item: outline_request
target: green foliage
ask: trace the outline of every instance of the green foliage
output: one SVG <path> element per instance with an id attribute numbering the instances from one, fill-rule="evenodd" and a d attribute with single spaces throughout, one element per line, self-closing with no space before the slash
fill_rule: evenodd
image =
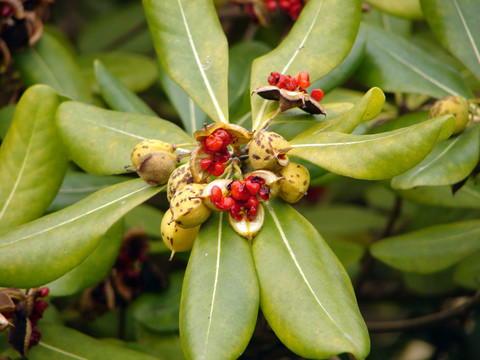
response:
<path id="1" fill-rule="evenodd" d="M 310 0 L 291 28 L 280 22 L 286 19 L 275 15 L 270 28 L 259 30 L 257 25 L 245 26 L 246 16 L 224 12 L 217 1 L 146 0 L 122 4 L 114 1 L 87 1 L 78 6 L 88 13 L 103 12 L 80 26 L 74 45 L 56 27 L 46 31 L 35 45 L 14 54 L 14 66 L 26 89 L 17 103 L 0 108 L 0 289 L 49 286 L 52 312 L 57 311 L 57 326 L 41 321 L 42 341 L 27 354 L 29 359 L 85 358 L 92 359 L 231 359 L 260 357 L 252 348 L 264 339 L 277 339 L 298 356 L 314 359 L 341 357 L 380 359 L 383 344 L 371 341 L 364 317 L 392 316 L 383 303 L 362 314 L 356 300 L 386 299 L 404 316 L 440 309 L 447 302 L 410 310 L 400 296 L 433 295 L 443 299 L 452 294 L 468 295 L 479 289 L 480 213 L 480 187 L 477 182 L 480 147 L 478 92 L 480 88 L 480 26 L 475 16 L 480 13 L 480 4 L 473 0 L 412 0 L 401 2 L 369 0 L 364 14 L 359 0 Z M 170 263 L 159 225 L 169 206 L 164 196 L 168 185 L 150 186 L 127 170 L 133 147 L 146 138 L 180 145 L 173 149 L 182 165 L 190 154 L 194 133 L 209 123 L 227 124 L 232 121 L 255 134 L 265 127 L 284 136 L 291 146 L 287 157 L 306 166 L 312 179 L 304 200 L 293 206 L 278 198 L 263 203 L 265 220 L 259 233 L 247 240 L 231 227 L 227 212 L 214 212 L 200 228 L 191 253 L 176 253 Z M 307 70 L 312 86 L 293 94 L 308 103 L 312 89 L 322 88 L 327 93 L 321 104 L 326 113 L 313 115 L 295 107 L 276 114 L 280 102 L 264 99 L 253 91 L 266 85 L 272 71 L 293 75 Z M 452 114 L 429 118 L 428 110 L 436 99 L 460 94 L 469 101 L 470 120 L 464 131 L 454 135 L 455 119 Z M 133 232 L 149 238 L 147 254 L 129 270 L 141 279 L 130 288 L 122 282 L 121 247 Z M 119 333 L 132 342 L 101 341 L 85 334 L 101 337 Z M 383 284 L 404 283 L 399 291 L 382 296 Z M 1 335 L 0 355 L 14 356 L 6 348 L 7 338 Z M 81 330 L 84 334 L 63 326 L 63 322 Z M 395 347 L 402 346 L 403 337 L 397 337 Z"/>

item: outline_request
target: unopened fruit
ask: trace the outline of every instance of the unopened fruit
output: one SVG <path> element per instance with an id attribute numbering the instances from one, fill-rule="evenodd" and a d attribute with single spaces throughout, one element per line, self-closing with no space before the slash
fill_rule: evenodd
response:
<path id="1" fill-rule="evenodd" d="M 186 229 L 179 226 L 173 219 L 173 215 L 170 208 L 165 214 L 162 220 L 161 225 L 161 232 L 162 238 L 165 244 L 172 252 L 171 259 L 175 252 L 181 252 L 190 250 L 193 246 L 195 239 L 200 228 L 200 225 Z"/>
<path id="2" fill-rule="evenodd" d="M 185 186 L 194 183 L 194 179 L 190 170 L 190 166 L 187 162 L 187 164 L 182 165 L 175 169 L 170 176 L 168 181 L 167 192 L 167 198 L 170 202 L 174 194 Z"/>
<path id="3" fill-rule="evenodd" d="M 290 203 L 295 203 L 299 201 L 305 194 L 309 186 L 310 178 L 309 172 L 307 168 L 300 164 L 292 162 L 291 161 L 288 165 L 282 168 L 278 175 L 283 178 L 280 181 L 280 190 L 279 195 L 285 202 Z"/>
<path id="4" fill-rule="evenodd" d="M 203 202 L 203 192 L 206 185 L 204 184 L 194 184 L 188 185 L 179 190 L 172 198 L 170 204 L 170 208 L 172 212 L 174 220 L 183 228 L 189 228 L 197 226 L 207 220 L 211 213 L 211 209 L 206 206 Z"/>
<path id="5" fill-rule="evenodd" d="M 152 152 L 159 151 L 164 151 L 168 152 L 173 153 L 174 149 L 173 145 L 169 143 L 160 140 L 152 139 L 148 139 L 142 141 L 135 146 L 130 155 L 133 166 L 137 168 L 141 158 L 148 154 Z"/>
<path id="6" fill-rule="evenodd" d="M 171 174 L 174 170 L 178 161 L 176 155 L 170 152 L 164 151 L 154 151 L 142 157 L 139 163 L 136 171 L 141 178 L 150 185 L 161 185 L 167 183 Z"/>
<path id="7" fill-rule="evenodd" d="M 455 116 L 455 128 L 453 134 L 457 134 L 461 132 L 465 127 L 468 122 L 469 114 L 469 108 L 468 103 L 463 97 L 459 96 L 449 96 L 437 101 L 433 105 L 430 110 L 429 117 L 432 118 L 437 117 L 442 115 L 446 115 L 450 114 Z"/>
<path id="8" fill-rule="evenodd" d="M 286 154 L 291 148 L 291 147 L 287 140 L 278 134 L 270 131 L 262 130 L 258 132 L 250 143 L 249 148 L 249 157 L 251 165 L 254 169 L 279 170 L 282 166 L 286 166 L 289 161 Z"/>

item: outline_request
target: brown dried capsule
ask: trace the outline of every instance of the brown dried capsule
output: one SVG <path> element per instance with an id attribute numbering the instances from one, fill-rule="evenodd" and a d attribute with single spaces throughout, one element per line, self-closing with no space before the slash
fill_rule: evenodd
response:
<path id="1" fill-rule="evenodd" d="M 172 153 L 164 151 L 154 151 L 141 158 L 136 171 L 144 181 L 151 185 L 161 185 L 167 183 L 171 174 L 174 170 L 178 161 L 176 155 Z"/>

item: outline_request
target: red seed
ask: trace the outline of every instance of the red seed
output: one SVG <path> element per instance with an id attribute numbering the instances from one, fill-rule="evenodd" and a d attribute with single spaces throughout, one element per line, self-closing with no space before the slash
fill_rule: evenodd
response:
<path id="1" fill-rule="evenodd" d="M 245 206 L 249 208 L 252 207 L 258 207 L 259 201 L 258 203 L 258 199 L 254 196 L 250 196 L 246 203 L 245 202 Z"/>
<path id="2" fill-rule="evenodd" d="M 259 192 L 259 196 L 265 201 L 269 199 L 270 188 L 268 186 L 264 185 L 262 185 L 260 190 Z"/>
<path id="3" fill-rule="evenodd" d="M 258 204 L 257 206 L 253 206 L 248 209 L 247 214 L 247 218 L 249 221 L 253 221 L 255 219 L 258 212 Z"/>
<path id="4" fill-rule="evenodd" d="M 218 129 L 214 131 L 212 135 L 213 135 L 222 139 L 224 148 L 225 147 L 227 146 L 232 142 L 232 138 L 231 136 L 228 132 L 223 129 Z"/>
<path id="5" fill-rule="evenodd" d="M 230 158 L 230 154 L 227 147 L 222 147 L 219 151 L 214 154 L 213 159 L 216 162 L 226 163 Z"/>
<path id="6" fill-rule="evenodd" d="M 311 93 L 311 97 L 318 102 L 320 102 L 322 99 L 324 95 L 324 92 L 320 89 L 313 89 Z"/>
<path id="7" fill-rule="evenodd" d="M 40 288 L 37 294 L 38 294 L 38 296 L 43 298 L 44 297 L 48 296 L 49 292 L 49 288 L 47 287 L 43 287 L 41 288 Z"/>
<path id="8" fill-rule="evenodd" d="M 259 192 L 261 185 L 258 183 L 252 182 L 252 181 L 248 179 L 246 180 L 245 181 L 245 185 L 247 189 L 251 195 L 255 195 Z"/>
<path id="9" fill-rule="evenodd" d="M 208 169 L 208 171 L 211 175 L 215 176 L 219 176 L 222 175 L 225 169 L 225 165 L 222 163 L 218 162 L 214 162 Z"/>
<path id="10" fill-rule="evenodd" d="M 48 303 L 44 300 L 42 299 L 38 299 L 40 300 L 35 301 L 34 306 L 34 310 L 38 313 L 42 314 L 48 307 Z"/>
<path id="11" fill-rule="evenodd" d="M 233 206 L 229 209 L 229 211 L 231 215 L 234 219 L 239 221 L 242 220 L 241 210 L 241 206 L 239 202 L 234 202 Z"/>
<path id="12" fill-rule="evenodd" d="M 236 200 L 241 201 L 245 201 L 249 198 L 250 194 L 245 185 L 238 180 L 235 180 L 231 185 L 232 197 Z"/>
<path id="13" fill-rule="evenodd" d="M 270 76 L 268 78 L 268 83 L 273 86 L 277 86 L 280 78 L 281 73 L 280 75 L 278 72 L 271 72 Z"/>
<path id="14" fill-rule="evenodd" d="M 299 85 L 301 89 L 305 89 L 309 87 L 310 85 L 309 76 L 308 72 L 304 71 L 301 71 L 298 76 Z"/>
<path id="15" fill-rule="evenodd" d="M 245 179 L 248 180 L 249 180 L 254 183 L 259 183 L 261 185 L 265 184 L 265 180 L 262 177 L 258 176 L 249 176 Z"/>
<path id="16" fill-rule="evenodd" d="M 213 203 L 217 203 L 217 202 L 221 201 L 223 194 L 222 196 L 222 191 L 219 186 L 214 185 L 211 190 L 210 198 Z"/>
<path id="17" fill-rule="evenodd" d="M 215 152 L 219 151 L 222 147 L 223 145 L 223 141 L 220 137 L 209 135 L 205 140 L 204 147 L 206 147 L 208 151 Z"/>
<path id="18" fill-rule="evenodd" d="M 274 11 L 276 10 L 278 6 L 276 2 L 276 1 L 272 0 L 274 1 L 270 1 L 266 2 L 266 6 L 269 11 Z"/>
<path id="19" fill-rule="evenodd" d="M 233 206 L 235 202 L 232 198 L 233 197 L 223 197 L 220 202 L 220 208 L 223 210 L 229 210 Z"/>
<path id="20" fill-rule="evenodd" d="M 200 160 L 200 167 L 205 171 L 210 167 L 212 163 L 212 159 L 207 159 L 209 158 Z"/>

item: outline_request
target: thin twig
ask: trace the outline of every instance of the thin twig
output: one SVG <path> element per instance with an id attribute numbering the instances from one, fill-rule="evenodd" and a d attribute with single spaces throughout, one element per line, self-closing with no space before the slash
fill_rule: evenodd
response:
<path id="1" fill-rule="evenodd" d="M 480 289 L 468 300 L 462 304 L 456 307 L 431 314 L 414 318 L 408 319 L 388 321 L 373 321 L 367 322 L 367 326 L 370 332 L 382 333 L 383 332 L 397 332 L 406 330 L 432 326 L 463 315 L 467 314 L 478 305 L 480 304 Z"/>

